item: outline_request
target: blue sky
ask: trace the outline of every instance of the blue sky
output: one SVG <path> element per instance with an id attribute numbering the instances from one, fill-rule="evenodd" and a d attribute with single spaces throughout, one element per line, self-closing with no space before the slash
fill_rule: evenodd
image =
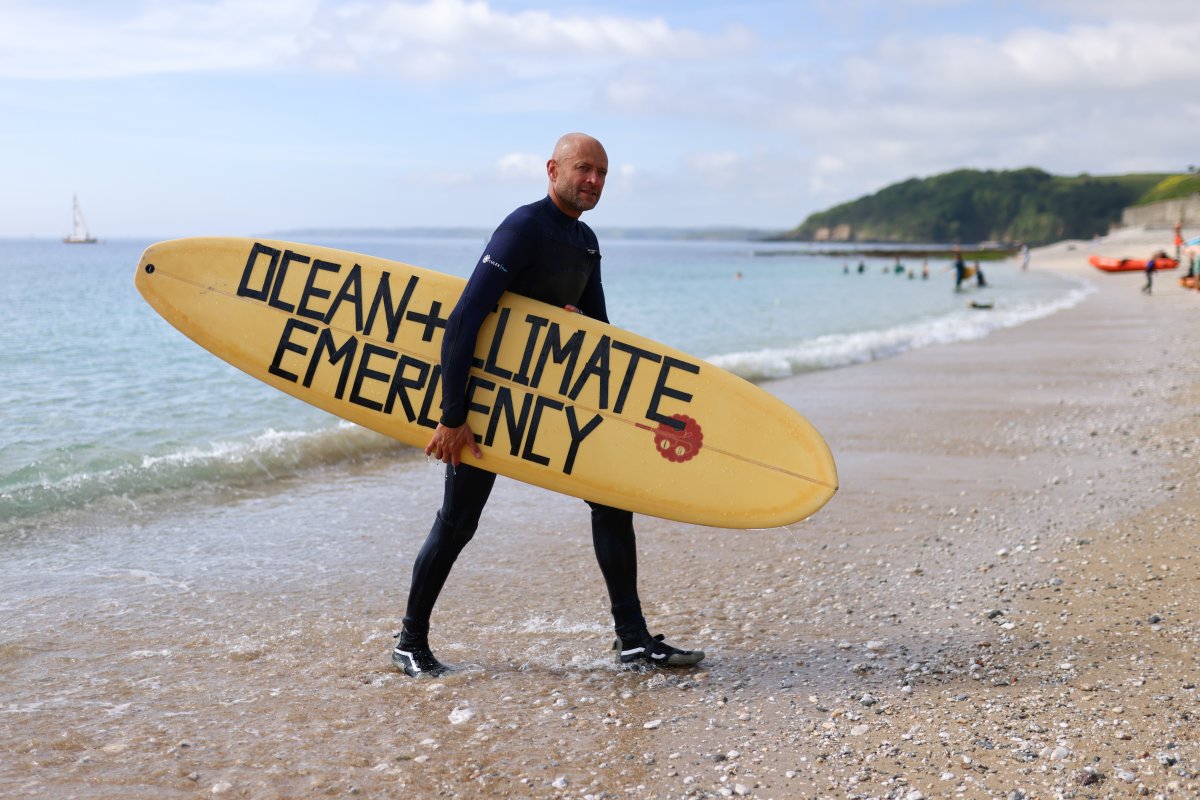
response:
<path id="1" fill-rule="evenodd" d="M 612 167 L 603 200 L 586 219 L 597 227 L 619 225 L 792 227 L 808 214 L 907 178 L 956 169 L 1037 166 L 1059 174 L 1184 170 L 1200 161 L 1200 17 L 1192 0 L 993 0 L 814 0 L 807 2 L 420 0 L 130 0 L 0 0 L 0 237 L 61 236 L 69 230 L 71 194 L 77 191 L 93 232 L 103 238 L 249 234 L 303 227 L 493 226 L 512 208 L 545 193 L 544 163 L 558 134 L 581 129 L 603 140 Z"/>

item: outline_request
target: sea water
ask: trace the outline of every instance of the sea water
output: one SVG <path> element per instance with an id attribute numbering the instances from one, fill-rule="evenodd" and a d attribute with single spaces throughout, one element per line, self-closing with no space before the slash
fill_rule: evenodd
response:
<path id="1" fill-rule="evenodd" d="M 44 240 L 0 240 L 0 404 L 5 418 L 0 438 L 0 540 L 42 515 L 118 508 L 185 491 L 190 495 L 373 458 L 414 458 L 418 451 L 342 421 L 267 387 L 206 353 L 168 325 L 140 298 L 133 285 L 134 269 L 148 241 L 109 241 L 83 246 Z M 895 356 L 910 349 L 971 339 L 1075 305 L 1091 290 L 1087 282 L 1020 268 L 1014 261 L 983 264 L 989 286 L 956 293 L 948 260 L 930 260 L 925 280 L 920 258 L 900 259 L 818 254 L 802 245 L 736 241 L 651 241 L 616 239 L 602 242 L 604 283 L 611 322 L 681 349 L 756 382 Z M 309 241 L 466 276 L 483 250 L 484 238 L 397 237 L 309 239 Z"/>

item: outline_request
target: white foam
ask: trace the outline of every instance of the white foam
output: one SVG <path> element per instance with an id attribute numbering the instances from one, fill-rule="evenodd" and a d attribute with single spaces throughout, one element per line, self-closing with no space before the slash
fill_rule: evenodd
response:
<path id="1" fill-rule="evenodd" d="M 909 350 L 934 345 L 979 339 L 998 329 L 1012 327 L 1073 307 L 1095 291 L 1094 285 L 1081 278 L 1067 278 L 1076 285 L 1060 297 L 1044 302 L 1024 302 L 1005 307 L 1002 302 L 990 310 L 964 309 L 923 321 L 877 330 L 860 331 L 847 334 L 830 334 L 803 341 L 793 346 L 717 355 L 707 359 L 712 363 L 751 381 L 783 378 L 805 372 L 846 366 L 893 357 Z"/>
<path id="2" fill-rule="evenodd" d="M 50 510 L 83 506 L 102 498 L 135 498 L 146 493 L 190 487 L 200 484 L 221 484 L 293 474 L 304 469 L 365 457 L 402 452 L 406 449 L 394 440 L 349 422 L 335 419 L 332 425 L 314 430 L 268 430 L 240 439 L 217 440 L 201 445 L 191 445 L 160 454 L 119 458 L 107 465 L 85 465 L 84 469 L 59 475 L 47 470 L 36 475 L 35 479 L 0 492 L 0 521 Z M 67 463 L 65 467 L 70 470 L 75 464 Z"/>
<path id="3" fill-rule="evenodd" d="M 533 616 L 525 619 L 517 624 L 516 630 L 521 633 L 598 634 L 604 633 L 607 629 L 595 622 L 581 621 L 568 621 L 562 617 L 552 618 L 541 616 Z"/>

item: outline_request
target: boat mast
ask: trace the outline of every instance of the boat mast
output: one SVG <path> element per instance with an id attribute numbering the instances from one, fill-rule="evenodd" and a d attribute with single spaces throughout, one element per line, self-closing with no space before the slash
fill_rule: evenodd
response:
<path id="1" fill-rule="evenodd" d="M 62 241 L 68 243 L 93 243 L 97 240 L 90 236 L 86 224 L 82 211 L 77 199 L 77 195 L 73 194 L 73 229 L 71 234 Z"/>

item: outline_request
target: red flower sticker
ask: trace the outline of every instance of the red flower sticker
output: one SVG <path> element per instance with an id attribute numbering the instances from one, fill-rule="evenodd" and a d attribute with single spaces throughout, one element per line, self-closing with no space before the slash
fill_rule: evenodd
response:
<path id="1" fill-rule="evenodd" d="M 655 433 L 655 445 L 660 455 L 672 462 L 681 463 L 690 460 L 703 448 L 703 436 L 701 428 L 697 420 L 682 414 L 676 414 L 671 417 L 684 424 L 683 430 L 679 430 L 665 423 L 661 423 Z"/>

